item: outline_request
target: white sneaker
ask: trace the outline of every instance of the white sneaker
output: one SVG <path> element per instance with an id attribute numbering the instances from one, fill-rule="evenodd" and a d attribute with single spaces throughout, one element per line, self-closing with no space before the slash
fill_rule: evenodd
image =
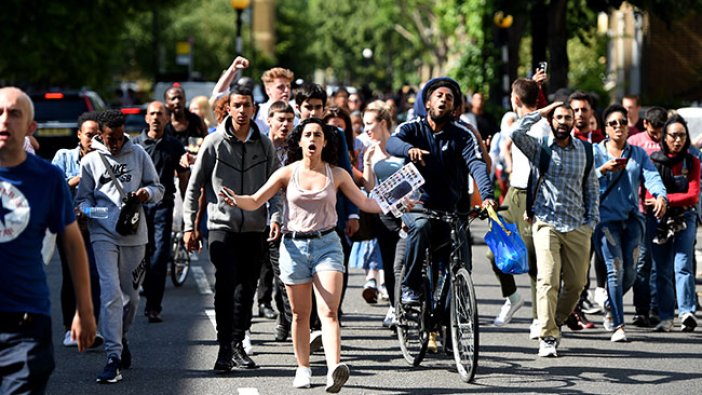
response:
<path id="1" fill-rule="evenodd" d="M 242 345 L 247 355 L 254 355 L 254 352 L 253 347 L 251 341 L 251 334 L 250 330 L 245 332 L 245 337 L 242 342 Z"/>
<path id="2" fill-rule="evenodd" d="M 548 337 L 540 340 L 540 345 L 538 355 L 541 357 L 557 357 L 557 348 L 558 344 L 556 338 Z"/>
<path id="3" fill-rule="evenodd" d="M 611 311 L 607 311 L 604 318 L 603 322 L 603 326 L 605 330 L 610 331 L 614 331 L 613 317 Z"/>
<path id="4" fill-rule="evenodd" d="M 394 307 L 390 306 L 388 309 L 387 313 L 383 321 L 383 327 L 390 328 L 392 328 L 395 324 L 395 312 Z"/>
<path id="5" fill-rule="evenodd" d="M 628 342 L 624 329 L 624 327 L 619 327 L 619 328 L 615 330 L 611 337 L 611 342 Z"/>
<path id="6" fill-rule="evenodd" d="M 511 320 L 515 312 L 524 305 L 524 300 L 519 295 L 519 300 L 514 304 L 511 303 L 509 298 L 507 298 L 500 311 L 500 312 L 495 319 L 493 324 L 496 326 L 500 326 L 508 324 Z"/>
<path id="7" fill-rule="evenodd" d="M 596 304 L 599 305 L 603 312 L 605 310 L 605 306 L 608 299 L 608 294 L 606 289 L 601 287 L 596 287 L 593 298 Z"/>
<path id="8" fill-rule="evenodd" d="M 697 325 L 697 323 L 696 319 L 693 313 L 685 313 L 680 317 L 681 323 L 681 331 L 686 332 L 693 332 Z"/>
<path id="9" fill-rule="evenodd" d="M 335 393 L 339 392 L 342 387 L 348 379 L 350 374 L 350 370 L 346 364 L 340 363 L 334 369 L 330 370 L 327 375 L 327 379 L 326 392 L 331 393 Z"/>
<path id="10" fill-rule="evenodd" d="M 65 333 L 64 341 L 63 339 L 63 345 L 66 347 L 77 347 L 78 343 L 71 337 L 71 332 L 70 330 Z"/>
<path id="11" fill-rule="evenodd" d="M 322 333 L 320 330 L 316 330 L 311 332 L 310 337 L 310 354 L 312 354 L 316 352 L 320 349 L 321 349 L 323 345 L 322 338 Z"/>
<path id="12" fill-rule="evenodd" d="M 293 383 L 293 387 L 298 388 L 311 388 L 311 369 L 308 367 L 299 366 L 296 370 L 296 374 Z"/>
<path id="13" fill-rule="evenodd" d="M 673 326 L 673 321 L 672 319 L 669 319 L 665 320 L 661 320 L 658 325 L 654 328 L 654 332 L 669 332 L 672 330 Z"/>
<path id="14" fill-rule="evenodd" d="M 536 319 L 535 318 L 530 326 L 530 332 L 529 339 L 532 340 L 538 340 L 540 336 L 540 325 L 538 320 Z"/>

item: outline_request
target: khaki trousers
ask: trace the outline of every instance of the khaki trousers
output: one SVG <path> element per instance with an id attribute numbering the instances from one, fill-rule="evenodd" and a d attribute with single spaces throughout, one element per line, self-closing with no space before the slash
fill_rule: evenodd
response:
<path id="1" fill-rule="evenodd" d="M 586 284 L 589 264 L 592 230 L 589 225 L 584 225 L 577 229 L 569 232 L 558 232 L 550 225 L 538 220 L 533 226 L 533 238 L 537 261 L 537 313 L 540 326 L 540 338 L 551 337 L 558 339 L 560 335 L 559 328 L 573 311 Z"/>

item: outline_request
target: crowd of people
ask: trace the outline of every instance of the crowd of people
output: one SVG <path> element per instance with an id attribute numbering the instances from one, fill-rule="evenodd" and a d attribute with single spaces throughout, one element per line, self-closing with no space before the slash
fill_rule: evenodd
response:
<path id="1" fill-rule="evenodd" d="M 448 237 L 446 225 L 415 211 L 398 218 L 384 213 L 367 193 L 411 161 L 426 180 L 412 206 L 449 211 L 465 210 L 478 202 L 484 208 L 505 205 L 504 220 L 515 224 L 527 248 L 532 306 L 529 338 L 539 341 L 538 356 L 557 356 L 564 325 L 574 331 L 595 327 L 585 314 L 600 313 L 613 342 L 628 342 L 622 295 L 633 288 L 636 315 L 628 322 L 657 331 L 673 331 L 676 311 L 682 332 L 696 328 L 694 248 L 700 201 L 700 151 L 693 147 L 685 119 L 660 107 L 650 107 L 641 118 L 638 97 L 628 96 L 597 114 L 592 96 L 580 91 L 546 100 L 544 69 L 512 82 L 511 107 L 499 126 L 485 109 L 483 95 L 476 91 L 468 102 L 457 82 L 449 78 L 432 78 L 415 94 L 371 100 L 340 87 L 330 98 L 322 86 L 308 82 L 292 91 L 293 71 L 279 67 L 269 69 L 261 77 L 269 101 L 256 105 L 248 78 L 240 78 L 250 61 L 238 56 L 223 74 L 210 97 L 193 98 L 188 109 L 185 91 L 176 84 L 147 106 L 145 131 L 133 138 L 124 133 L 125 117 L 117 110 L 83 114 L 78 121 L 78 147 L 57 151 L 51 165 L 28 152 L 27 139 L 36 127 L 31 99 L 18 88 L 0 88 L 0 266 L 5 274 L 0 292 L 1 344 L 2 392 L 42 393 L 54 367 L 48 292 L 40 250 L 46 229 L 57 234 L 63 277 L 61 296 L 64 347 L 104 347 L 107 362 L 96 381 L 116 384 L 133 362 L 126 335 L 137 314 L 141 293 L 146 299 L 143 313 L 149 323 L 160 323 L 173 230 L 181 229 L 185 246 L 194 254 L 207 245 L 207 255 L 215 269 L 214 302 L 218 351 L 213 370 L 223 375 L 235 368 L 255 369 L 251 327 L 255 303 L 260 317 L 276 320 L 275 341 L 284 342 L 291 336 L 297 368 L 292 385 L 298 389 L 311 387 L 310 355 L 323 347 L 327 364 L 326 391 L 338 393 L 351 374 L 341 355 L 341 322 L 350 261 L 360 263 L 367 272 L 362 297 L 370 304 L 390 301 L 382 326 L 395 327 L 395 303 L 412 304 L 422 299 L 421 268 L 427 247 Z M 527 299 L 518 293 L 513 275 L 500 272 L 492 255 L 488 256 L 505 300 L 493 325 L 506 326 Z M 596 287 L 590 291 L 590 266 L 595 268 Z M 33 341 L 18 343 L 14 340 L 25 335 Z"/>

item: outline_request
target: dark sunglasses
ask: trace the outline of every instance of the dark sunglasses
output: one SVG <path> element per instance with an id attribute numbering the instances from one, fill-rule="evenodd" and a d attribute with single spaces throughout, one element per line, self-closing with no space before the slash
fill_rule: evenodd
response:
<path id="1" fill-rule="evenodd" d="M 622 119 L 620 120 L 613 120 L 606 123 L 608 126 L 613 127 L 618 126 L 616 125 L 625 126 L 627 125 L 627 120 Z"/>

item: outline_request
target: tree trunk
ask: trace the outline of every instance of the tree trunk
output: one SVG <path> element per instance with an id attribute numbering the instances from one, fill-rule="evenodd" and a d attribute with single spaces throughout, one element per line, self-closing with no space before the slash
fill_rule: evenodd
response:
<path id="1" fill-rule="evenodd" d="M 528 15 L 514 15 L 514 23 L 508 31 L 508 72 L 510 83 L 520 77 L 518 74 L 518 69 L 520 62 L 519 52 L 521 41 L 525 31 L 528 19 Z"/>
<path id="2" fill-rule="evenodd" d="M 555 91 L 559 89 L 568 87 L 568 74 L 569 64 L 567 50 L 566 13 L 567 4 L 566 0 L 552 0 L 549 6 L 548 17 L 549 21 L 548 26 L 548 46 L 550 58 L 550 65 L 549 69 L 550 79 L 550 91 Z"/>

